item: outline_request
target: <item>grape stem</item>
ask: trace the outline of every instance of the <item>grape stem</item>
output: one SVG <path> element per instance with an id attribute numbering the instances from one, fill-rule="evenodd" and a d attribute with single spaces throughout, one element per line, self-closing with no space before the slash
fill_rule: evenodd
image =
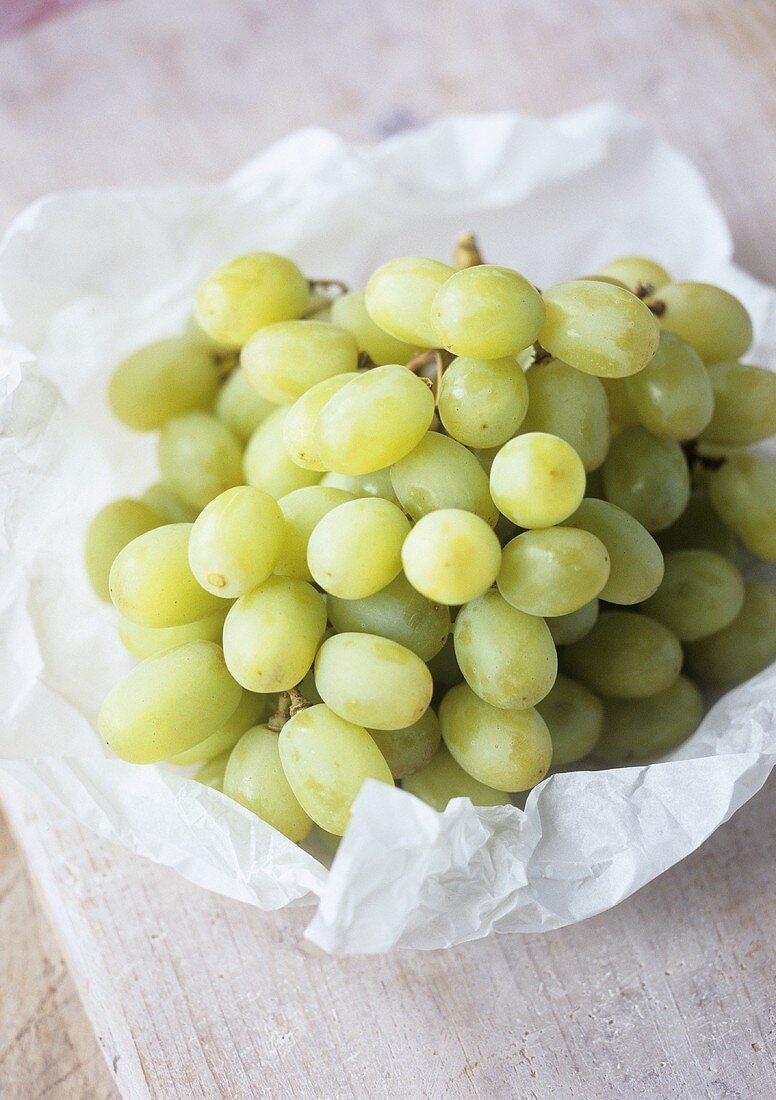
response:
<path id="1" fill-rule="evenodd" d="M 339 290 L 340 294 L 345 294 L 349 292 L 349 285 L 342 280 L 330 278 L 324 278 L 318 279 L 308 279 L 308 285 L 311 291 L 319 290 L 324 291 L 332 289 Z"/>
<path id="2" fill-rule="evenodd" d="M 657 317 L 662 316 L 666 310 L 666 306 L 664 301 L 658 299 L 649 303 L 645 303 L 653 314 Z"/>
<path id="3" fill-rule="evenodd" d="M 644 283 L 642 282 L 638 282 L 634 291 L 635 296 L 640 299 L 644 299 L 651 296 L 655 291 L 655 286 L 648 282 Z"/>
<path id="4" fill-rule="evenodd" d="M 470 232 L 458 235 L 453 255 L 453 265 L 459 270 L 483 264 L 483 259 L 475 235 Z"/>
<path id="5" fill-rule="evenodd" d="M 687 463 L 691 470 L 694 465 L 699 466 L 704 469 L 715 471 L 719 469 L 725 464 L 726 460 L 725 456 L 710 456 L 700 454 L 698 448 L 698 440 L 694 439 L 681 444 Z"/>
<path id="6" fill-rule="evenodd" d="M 296 686 L 279 694 L 277 708 L 267 721 L 268 728 L 274 732 L 279 732 L 290 718 L 300 711 L 312 705 L 302 694 Z"/>
<path id="7" fill-rule="evenodd" d="M 535 366 L 545 360 L 551 358 L 551 353 L 544 348 L 537 340 L 533 345 L 534 356 L 531 365 Z"/>

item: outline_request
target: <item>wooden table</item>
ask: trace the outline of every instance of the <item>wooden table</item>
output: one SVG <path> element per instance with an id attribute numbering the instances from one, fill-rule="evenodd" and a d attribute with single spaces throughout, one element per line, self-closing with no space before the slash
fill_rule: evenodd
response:
<path id="1" fill-rule="evenodd" d="M 6 810 L 20 849 L 0 830 L 0 1088 L 3 1100 L 124 1096 L 274 1098 L 607 1097 L 766 1098 L 774 1093 L 773 787 L 761 793 L 694 855 L 610 914 L 545 936 L 497 937 L 445 953 L 342 960 L 327 959 L 300 939 L 306 913 L 264 915 L 205 893 L 91 836 L 15 791 L 6 795 Z M 453 110 L 513 107 L 547 114 L 606 96 L 618 99 L 645 117 L 700 165 L 733 225 L 739 263 L 772 281 L 776 131 L 776 13 L 772 1 L 654 0 L 648 5 L 572 0 L 540 5 L 522 0 L 329 2 L 226 0 L 164 5 L 156 0 L 121 0 L 58 17 L 0 45 L 0 221 L 5 222 L 25 202 L 48 190 L 86 184 L 115 185 L 218 178 L 290 128 L 317 121 L 365 141 Z M 41 914 L 41 899 L 49 909 L 58 940 Z"/>

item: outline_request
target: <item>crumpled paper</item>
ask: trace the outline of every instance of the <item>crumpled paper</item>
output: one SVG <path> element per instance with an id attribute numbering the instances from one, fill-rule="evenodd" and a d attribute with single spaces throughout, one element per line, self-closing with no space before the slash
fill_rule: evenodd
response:
<path id="1" fill-rule="evenodd" d="M 358 287 L 377 264 L 396 254 L 425 253 L 446 258 L 459 231 L 475 229 L 487 258 L 517 267 L 540 286 L 591 270 L 618 253 L 645 252 L 659 258 L 679 277 L 712 280 L 740 295 L 752 311 L 756 334 L 753 362 L 776 363 L 776 293 L 732 266 L 730 234 L 702 179 L 689 163 L 619 108 L 603 104 L 545 121 L 512 113 L 454 117 L 369 147 L 348 144 L 326 130 L 308 129 L 289 136 L 219 186 L 137 191 L 82 191 L 43 198 L 13 223 L 0 249 L 0 636 L 2 646 L 0 768 L 93 830 L 213 891 L 265 908 L 318 903 L 306 936 L 326 951 L 344 953 L 443 947 L 496 932 L 534 932 L 578 921 L 614 905 L 693 850 L 762 786 L 776 756 L 776 666 L 720 700 L 690 741 L 664 762 L 648 766 L 555 774 L 531 792 L 525 807 L 476 808 L 458 799 L 440 815 L 408 794 L 370 781 L 364 786 L 331 870 L 223 795 L 159 766 L 134 766 L 108 757 L 94 731 L 100 700 L 130 664 L 115 634 L 112 609 L 96 604 L 80 564 L 84 527 L 99 505 L 154 481 L 153 439 L 129 433 L 110 418 L 105 383 L 117 360 L 146 341 L 171 333 L 184 322 L 199 278 L 230 256 L 256 248 L 288 252 L 314 277 L 342 277 Z"/>

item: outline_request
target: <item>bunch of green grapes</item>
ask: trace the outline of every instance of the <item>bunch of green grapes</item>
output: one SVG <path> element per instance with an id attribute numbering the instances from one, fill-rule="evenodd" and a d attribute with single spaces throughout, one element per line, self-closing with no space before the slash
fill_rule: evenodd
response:
<path id="1" fill-rule="evenodd" d="M 117 417 L 132 430 L 158 430 L 160 479 L 139 498 L 111 502 L 93 519 L 86 541 L 87 572 L 97 595 L 114 603 L 121 642 L 140 662 L 105 700 L 98 722 L 107 746 L 129 762 L 198 765 L 198 775 L 298 843 L 316 826 L 329 842 L 343 833 L 364 780 L 397 783 L 441 812 L 455 796 L 489 807 L 536 786 L 552 767 L 652 759 L 673 750 L 694 731 L 703 711 L 700 686 L 739 684 L 776 659 L 776 593 L 767 582 L 742 579 L 744 554 L 776 562 L 776 466 L 752 447 L 776 433 L 776 374 L 741 361 L 751 343 L 751 323 L 742 303 L 713 285 L 676 282 L 655 262 L 634 256 L 540 292 L 517 271 L 483 263 L 470 240 L 457 267 L 421 256 L 389 260 L 361 290 L 333 296 L 330 284 L 311 283 L 291 260 L 267 252 L 241 256 L 204 279 L 186 332 L 135 352 L 117 367 L 108 394 Z"/>

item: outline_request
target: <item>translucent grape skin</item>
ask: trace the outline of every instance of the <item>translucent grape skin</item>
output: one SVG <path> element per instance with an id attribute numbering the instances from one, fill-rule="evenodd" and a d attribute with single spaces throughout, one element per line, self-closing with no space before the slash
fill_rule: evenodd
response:
<path id="1" fill-rule="evenodd" d="M 664 690 L 645 699 L 603 699 L 604 714 L 603 732 L 593 751 L 594 758 L 610 764 L 620 762 L 640 761 L 662 756 L 678 747 L 698 728 L 703 712 L 703 699 L 696 685 L 685 676 L 680 676 L 674 683 Z"/>
<path id="2" fill-rule="evenodd" d="M 615 611 L 601 614 L 591 632 L 583 639 L 563 649 L 562 670 L 601 695 L 631 699 L 648 697 L 667 688 L 676 680 L 682 665 L 682 648 L 676 636 L 664 626 L 646 615 L 629 612 Z"/>
<path id="3" fill-rule="evenodd" d="M 528 790 L 542 780 L 551 766 L 552 746 L 549 731 L 546 724 L 536 709 L 506 709 L 493 706 L 483 700 L 465 683 L 450 689 L 443 698 L 439 713 L 442 736 L 448 750 L 459 765 L 481 783 L 498 790 L 507 791 Z"/>
<path id="4" fill-rule="evenodd" d="M 229 752 L 247 730 L 267 718 L 272 703 L 277 697 L 273 695 L 262 695 L 243 690 L 239 704 L 223 725 L 208 737 L 190 749 L 171 758 L 169 762 L 179 766 L 186 766 L 217 757 Z"/>
<path id="5" fill-rule="evenodd" d="M 194 575 L 203 588 L 221 598 L 234 599 L 247 593 L 270 576 L 278 562 L 286 532 L 282 513 L 276 501 L 265 492 L 250 486 L 237 486 L 219 495 L 204 508 L 193 525 L 189 543 L 189 564 Z"/>
<path id="6" fill-rule="evenodd" d="M 349 332 L 355 340 L 360 351 L 365 352 L 375 365 L 400 364 L 407 363 L 417 349 L 417 345 L 397 339 L 381 328 L 372 320 L 367 311 L 364 291 L 353 291 L 342 295 L 334 300 L 331 307 L 331 318 L 334 323 Z"/>
<path id="7" fill-rule="evenodd" d="M 398 503 L 390 478 L 390 468 L 385 468 L 361 475 L 346 475 L 328 472 L 321 478 L 320 485 L 344 489 L 355 497 L 376 496 L 389 500 L 393 503 Z"/>
<path id="8" fill-rule="evenodd" d="M 498 806 L 511 804 L 508 793 L 490 788 L 465 772 L 455 760 L 443 743 L 436 754 L 426 766 L 402 781 L 402 788 L 426 803 L 439 812 L 444 812 L 451 798 L 466 797 L 476 806 Z"/>
<path id="9" fill-rule="evenodd" d="M 276 404 L 259 395 L 250 383 L 242 370 L 238 368 L 232 371 L 219 390 L 214 407 L 215 414 L 241 442 L 246 443 L 255 430 L 276 408 Z"/>
<path id="10" fill-rule="evenodd" d="M 711 505 L 707 495 L 704 490 L 696 490 L 691 496 L 686 509 L 674 524 L 658 533 L 657 540 L 664 554 L 674 550 L 685 549 L 701 549 L 714 551 L 734 560 L 736 549 L 736 540 L 734 534 L 721 520 Z"/>
<path id="11" fill-rule="evenodd" d="M 610 565 L 607 547 L 594 535 L 581 529 L 557 526 L 551 528 L 525 531 L 506 545 L 502 552 L 502 563 L 497 582 L 499 593 L 514 607 L 535 616 L 566 615 L 578 610 L 599 595 L 608 580 Z"/>
<path id="12" fill-rule="evenodd" d="M 521 427 L 522 433 L 539 432 L 556 436 L 566 441 L 578 454 L 587 472 L 600 467 L 606 456 L 610 441 L 609 418 L 609 405 L 604 387 L 598 378 L 581 372 L 556 359 L 549 358 L 531 367 L 526 376 L 529 395 L 527 412 Z"/>
<path id="13" fill-rule="evenodd" d="M 201 784 L 212 788 L 219 791 L 223 791 L 223 783 L 226 767 L 231 750 L 223 753 L 219 756 L 205 762 L 199 767 L 194 776 L 194 779 Z"/>
<path id="14" fill-rule="evenodd" d="M 641 424 L 654 435 L 680 441 L 692 439 L 700 435 L 711 421 L 715 405 L 715 399 L 710 376 L 700 357 L 692 346 L 673 333 L 662 331 L 658 348 L 653 358 L 641 372 L 625 380 L 627 394 Z"/>
<path id="15" fill-rule="evenodd" d="M 613 440 L 603 468 L 604 490 L 608 501 L 629 513 L 651 532 L 660 531 L 670 526 L 679 518 L 689 502 L 691 489 L 689 468 L 681 447 L 675 440 L 656 437 L 642 427 L 627 427 Z"/>
<path id="16" fill-rule="evenodd" d="M 221 643 L 223 625 L 229 606 L 224 603 L 222 607 L 204 618 L 193 622 L 177 626 L 163 627 L 149 627 L 140 625 L 120 616 L 118 623 L 118 633 L 123 645 L 132 655 L 142 659 L 189 641 L 200 640 Z"/>
<path id="17" fill-rule="evenodd" d="M 553 687 L 546 697 L 537 704 L 536 708 L 548 727 L 552 744 L 552 768 L 565 767 L 584 759 L 592 752 L 601 735 L 603 728 L 603 705 L 596 695 L 582 684 L 560 673 Z"/>
<path id="18" fill-rule="evenodd" d="M 486 264 L 482 264 L 455 271 L 436 292 L 431 309 L 432 324 L 439 344 L 455 355 L 481 359 L 498 359 L 514 355 L 537 340 L 544 318 L 544 307 L 541 296 L 532 284 L 515 270 Z"/>
<path id="19" fill-rule="evenodd" d="M 369 733 L 387 762 L 394 779 L 403 779 L 415 773 L 428 764 L 438 750 L 441 740 L 441 730 L 438 718 L 430 706 L 421 718 L 412 725 L 403 729 L 386 731 L 369 729 Z"/>
<path id="20" fill-rule="evenodd" d="M 98 722 L 100 731 L 107 745 L 122 759 L 139 764 L 153 763 L 168 758 L 193 747 L 218 729 L 236 709 L 241 697 L 240 689 L 228 673 L 221 648 L 212 642 L 193 641 L 148 658 L 135 667 L 107 696 L 100 710 Z"/>
<path id="21" fill-rule="evenodd" d="M 670 281 L 670 275 L 663 266 L 648 258 L 640 256 L 626 256 L 615 259 L 603 266 L 600 270 L 600 274 L 618 280 L 634 293 L 649 287 L 658 289 Z"/>
<path id="22" fill-rule="evenodd" d="M 310 832 L 313 822 L 298 801 L 286 777 L 281 761 L 278 734 L 263 725 L 256 725 L 244 733 L 232 750 L 224 775 L 223 790 L 226 795 L 247 808 L 295 843 L 300 843 Z"/>
<path id="23" fill-rule="evenodd" d="M 167 421 L 160 432 L 158 447 L 158 462 L 163 479 L 182 501 L 200 510 L 218 495 L 242 481 L 242 446 L 236 436 L 219 420 L 210 413 L 193 412 Z"/>
<path id="24" fill-rule="evenodd" d="M 402 546 L 410 530 L 410 523 L 399 507 L 386 500 L 376 497 L 355 499 L 339 505 L 323 516 L 313 530 L 308 543 L 307 563 L 314 580 L 327 592 L 344 599 L 362 599 L 378 592 L 397 577 L 402 567 Z"/>
<path id="25" fill-rule="evenodd" d="M 753 554 L 765 561 L 776 562 L 776 464 L 761 455 L 746 453 L 740 453 L 728 457 L 720 468 L 710 473 L 707 484 L 707 491 L 712 506 L 725 524 L 730 527 Z"/>
<path id="26" fill-rule="evenodd" d="M 430 512 L 443 509 L 457 509 L 475 513 L 491 526 L 495 525 L 499 513 L 491 498 L 488 478 L 477 459 L 466 447 L 447 436 L 429 431 L 412 451 L 393 465 L 390 470 L 391 482 L 398 501 L 404 511 L 415 521 Z"/>
<path id="27" fill-rule="evenodd" d="M 485 360 L 458 356 L 445 370 L 441 381 L 438 410 L 441 421 L 450 436 L 467 447 L 478 448 L 498 447 L 514 436 L 524 419 L 528 405 L 528 386 L 524 373 L 513 357 Z"/>
<path id="28" fill-rule="evenodd" d="M 641 524 L 628 513 L 608 502 L 588 497 L 584 499 L 575 513 L 565 521 L 566 525 L 586 530 L 597 536 L 607 549 L 610 561 L 609 579 L 600 594 L 601 598 L 611 603 L 626 605 L 642 602 L 656 591 L 663 578 L 664 568 L 663 556 L 657 543 Z"/>
<path id="29" fill-rule="evenodd" d="M 426 662 L 440 652 L 450 632 L 450 614 L 447 605 L 432 602 L 415 590 L 401 573 L 388 585 L 376 593 L 363 599 L 351 600 L 328 596 L 327 604 L 329 618 L 336 631 L 377 634 L 405 646 Z"/>
<path id="30" fill-rule="evenodd" d="M 320 472 L 303 468 L 294 461 L 287 451 L 284 442 L 284 424 L 291 406 L 280 406 L 254 431 L 245 450 L 243 461 L 243 475 L 247 483 L 265 491 L 277 499 L 295 490 L 316 484 L 321 478 Z"/>
<path id="31" fill-rule="evenodd" d="M 599 599 L 594 599 L 577 610 L 565 615 L 548 618 L 547 624 L 556 646 L 570 644 L 583 638 L 591 631 L 597 620 L 599 612 Z"/>
<path id="32" fill-rule="evenodd" d="M 358 348 L 351 334 L 331 323 L 315 320 L 292 320 L 269 325 L 258 330 L 246 343 L 242 349 L 240 358 L 241 368 L 258 394 L 277 404 L 287 404 L 294 401 L 313 386 L 327 378 L 357 370 Z"/>
<path id="33" fill-rule="evenodd" d="M 497 454 L 491 467 L 490 484 L 492 498 L 501 512 L 519 526 L 529 528 L 545 528 L 561 523 L 576 511 L 583 498 L 586 483 L 584 466 L 576 452 L 564 439 L 544 433 L 535 432 L 519 436 L 505 444 Z"/>
<path id="34" fill-rule="evenodd" d="M 339 505 L 355 498 L 345 490 L 318 484 L 292 491 L 277 501 L 285 523 L 285 532 L 279 558 L 275 567 L 275 573 L 310 582 L 313 578 L 307 563 L 307 552 L 310 535 L 317 524 L 326 514 Z"/>
<path id="35" fill-rule="evenodd" d="M 275 322 L 299 318 L 306 312 L 310 299 L 308 280 L 290 259 L 271 253 L 259 252 L 237 257 L 213 272 L 204 280 L 197 293 L 195 318 L 204 332 L 221 343 L 230 347 L 240 347 L 260 328 Z"/>
<path id="36" fill-rule="evenodd" d="M 365 292 L 365 305 L 370 318 L 380 328 L 398 340 L 422 348 L 437 347 L 437 338 L 431 317 L 432 305 L 437 291 L 455 271 L 451 266 L 429 258 L 410 256 L 393 259 L 377 269 L 368 281 Z"/>
<path id="37" fill-rule="evenodd" d="M 352 373 L 344 373 L 323 380 L 312 387 L 299 397 L 288 409 L 283 421 L 283 443 L 287 453 L 296 465 L 306 469 L 322 472 L 326 470 L 326 466 L 320 459 L 316 438 L 316 429 L 319 413 L 328 400 L 353 379 Z"/>
<path id="38" fill-rule="evenodd" d="M 87 576 L 96 595 L 104 601 L 110 601 L 109 582 L 110 569 L 118 553 L 136 537 L 163 524 L 165 519 L 147 503 L 129 498 L 122 498 L 106 505 L 97 512 L 90 523 L 86 533 L 84 554 Z"/>
<path id="39" fill-rule="evenodd" d="M 161 516 L 164 523 L 193 523 L 198 514 L 198 510 L 180 500 L 164 482 L 158 481 L 147 488 L 141 496 L 141 500 L 152 508 Z"/>
<path id="40" fill-rule="evenodd" d="M 610 427 L 613 429 L 642 423 L 637 413 L 630 398 L 627 384 L 628 378 L 600 378 L 599 380 L 603 386 L 606 393 L 609 406 Z"/>
<path id="41" fill-rule="evenodd" d="M 408 581 L 419 592 L 434 602 L 452 605 L 463 604 L 484 593 L 495 581 L 501 565 L 501 546 L 491 527 L 483 520 L 472 513 L 455 509 L 443 509 L 426 514 L 418 521 L 405 539 L 401 554 L 403 568 Z"/>
<path id="42" fill-rule="evenodd" d="M 126 426 L 139 431 L 150 431 L 158 429 L 171 418 L 193 410 L 207 408 L 215 397 L 219 382 L 220 368 L 217 358 L 211 351 L 185 337 L 172 337 L 154 342 L 128 356 L 118 365 L 111 378 L 108 395 L 113 414 Z"/>
<path id="43" fill-rule="evenodd" d="M 704 362 L 711 363 L 740 358 L 750 346 L 753 334 L 751 320 L 744 306 L 732 295 L 718 287 L 698 282 L 672 282 L 662 286 L 649 303 L 660 310 L 659 322 L 661 328 L 675 333 L 693 346 Z"/>
<path id="44" fill-rule="evenodd" d="M 748 680 L 776 660 L 776 591 L 768 581 L 748 581 L 745 586 L 744 603 L 738 617 L 724 629 L 706 638 L 686 645 L 685 649 L 688 672 L 702 683 L 729 689 Z"/>
<path id="45" fill-rule="evenodd" d="M 670 551 L 665 557 L 665 575 L 660 587 L 643 605 L 646 613 L 669 628 L 683 642 L 694 641 L 715 633 L 730 624 L 740 614 L 744 598 L 744 582 L 740 572 L 728 559 L 712 551 L 696 549 Z"/>
<path id="46" fill-rule="evenodd" d="M 709 364 L 708 375 L 713 391 L 713 416 L 700 438 L 703 442 L 733 447 L 748 446 L 766 439 L 776 433 L 776 372 L 760 367 L 729 361 Z"/>

